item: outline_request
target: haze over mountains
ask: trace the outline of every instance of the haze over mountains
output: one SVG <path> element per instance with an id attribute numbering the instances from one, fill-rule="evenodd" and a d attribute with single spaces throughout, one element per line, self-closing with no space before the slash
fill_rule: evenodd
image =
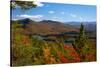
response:
<path id="1" fill-rule="evenodd" d="M 91 21 L 93 22 L 82 22 L 84 24 L 86 31 L 96 31 L 96 21 Z M 70 22 L 66 22 L 66 24 L 69 24 L 76 27 L 76 28 L 80 28 L 81 22 Z"/>

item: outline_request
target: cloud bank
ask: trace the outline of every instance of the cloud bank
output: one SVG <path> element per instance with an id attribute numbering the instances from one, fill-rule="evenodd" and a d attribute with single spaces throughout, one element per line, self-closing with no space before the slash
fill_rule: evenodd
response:
<path id="1" fill-rule="evenodd" d="M 21 15 L 17 15 L 16 18 L 12 19 L 15 20 L 16 20 L 28 18 L 32 20 L 39 21 L 45 16 L 41 15 L 30 15 L 25 14 Z"/>

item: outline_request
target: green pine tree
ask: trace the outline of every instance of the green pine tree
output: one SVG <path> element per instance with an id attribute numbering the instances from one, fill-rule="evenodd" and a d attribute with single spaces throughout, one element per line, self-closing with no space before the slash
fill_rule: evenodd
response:
<path id="1" fill-rule="evenodd" d="M 85 60 L 85 56 L 88 51 L 90 43 L 89 44 L 89 40 L 85 33 L 85 29 L 83 24 L 81 23 L 80 29 L 79 36 L 75 42 L 76 50 L 79 55 L 81 59 L 81 61 L 84 61 Z"/>

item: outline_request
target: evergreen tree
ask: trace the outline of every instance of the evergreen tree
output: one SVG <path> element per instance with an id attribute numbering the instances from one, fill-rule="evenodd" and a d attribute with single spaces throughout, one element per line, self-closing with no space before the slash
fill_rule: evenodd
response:
<path id="1" fill-rule="evenodd" d="M 86 41 L 86 37 L 84 29 L 84 26 L 81 22 L 80 30 L 79 37 L 78 41 L 79 39 L 79 45 L 77 47 L 80 49 L 84 46 Z"/>
<path id="2" fill-rule="evenodd" d="M 80 55 L 81 59 L 81 61 L 84 61 L 85 60 L 85 56 L 88 51 L 90 43 L 89 45 L 89 41 L 85 33 L 85 29 L 83 24 L 81 23 L 79 36 L 77 40 L 75 42 L 76 50 L 79 55 Z"/>

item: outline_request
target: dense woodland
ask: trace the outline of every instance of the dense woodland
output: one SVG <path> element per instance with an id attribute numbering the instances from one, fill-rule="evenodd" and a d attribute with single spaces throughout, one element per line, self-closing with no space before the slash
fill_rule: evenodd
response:
<path id="1" fill-rule="evenodd" d="M 48 23 L 45 22 L 45 23 L 41 24 L 43 22 L 35 22 L 29 20 L 27 21 L 31 21 L 27 23 L 23 23 L 21 19 L 21 21 L 12 21 L 11 28 L 11 35 L 12 33 L 11 40 L 12 56 L 12 65 L 16 66 L 17 65 L 29 65 L 46 64 L 52 64 L 65 63 L 82 62 L 95 61 L 96 59 L 96 45 L 95 38 L 91 39 L 86 35 L 84 26 L 85 25 L 81 24 L 79 29 L 70 28 L 68 26 L 68 25 L 61 30 L 62 29 L 58 29 L 62 27 L 63 27 L 61 23 L 57 23 L 56 21 L 56 24 L 58 24 L 59 28 L 56 28 L 56 30 L 53 29 L 56 27 L 54 21 L 53 24 L 51 22 L 51 26 L 55 25 L 54 26 L 52 29 L 50 26 L 46 26 L 45 28 L 41 29 L 42 25 L 44 24 L 44 26 L 48 24 Z M 35 25 L 40 26 L 40 29 L 39 27 L 35 27 Z M 69 33 L 72 31 L 74 31 L 74 33 Z M 73 34 L 78 33 L 77 36 Z M 63 32 L 65 34 L 59 34 Z M 67 30 L 68 27 L 70 29 Z"/>

